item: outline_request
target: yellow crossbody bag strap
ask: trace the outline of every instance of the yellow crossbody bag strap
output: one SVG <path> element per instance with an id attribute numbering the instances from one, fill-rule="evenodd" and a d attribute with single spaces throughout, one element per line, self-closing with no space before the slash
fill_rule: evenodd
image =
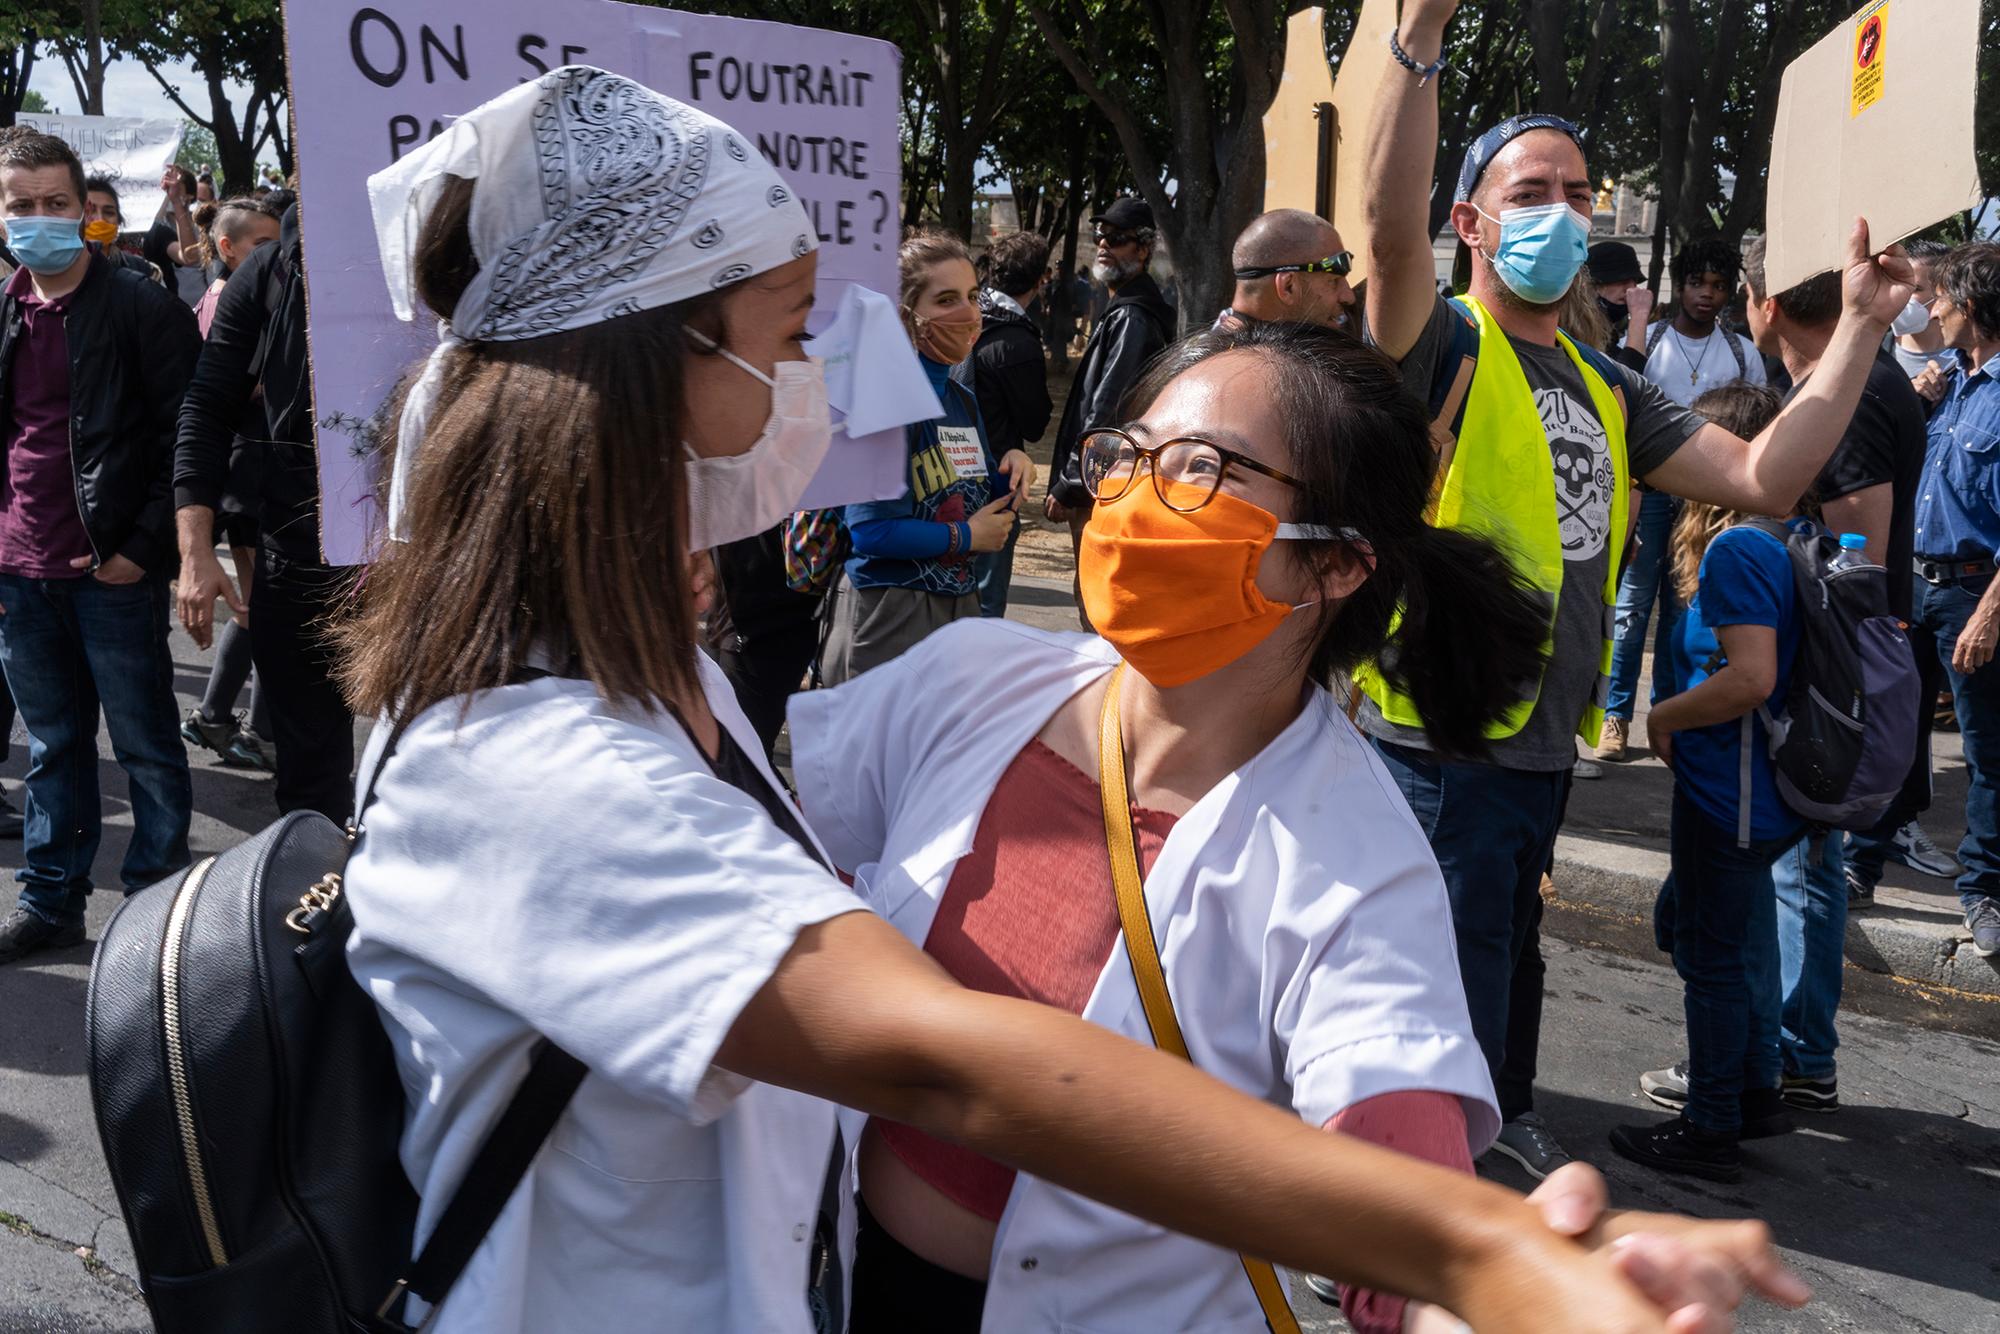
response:
<path id="1" fill-rule="evenodd" d="M 1119 702 L 1124 666 L 1122 662 L 1111 675 L 1100 717 L 1099 775 L 1105 833 L 1121 927 L 1137 986 L 1156 1048 L 1191 1061 L 1172 1003 L 1145 900 L 1137 856 L 1124 759 Z M 1300 1334 L 1300 1330 L 1272 1264 L 1243 1254 L 1239 1258 L 1273 1334 Z"/>

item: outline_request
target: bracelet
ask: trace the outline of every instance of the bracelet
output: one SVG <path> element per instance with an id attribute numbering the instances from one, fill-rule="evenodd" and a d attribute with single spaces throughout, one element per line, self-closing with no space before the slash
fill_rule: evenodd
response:
<path id="1" fill-rule="evenodd" d="M 1389 38 L 1389 47 L 1392 55 L 1396 62 L 1412 73 L 1419 76 L 1419 88 L 1426 86 L 1430 80 L 1440 74 L 1447 67 L 1442 49 L 1437 60 L 1428 66 L 1421 66 L 1403 50 L 1400 44 L 1396 31 L 1392 29 Z"/>

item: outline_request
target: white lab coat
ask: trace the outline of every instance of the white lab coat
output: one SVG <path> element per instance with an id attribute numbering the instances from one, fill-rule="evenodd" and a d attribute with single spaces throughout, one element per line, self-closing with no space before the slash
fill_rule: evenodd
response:
<path id="1" fill-rule="evenodd" d="M 519 1084 L 535 1034 L 546 1035 L 590 1068 L 540 1156 L 442 1306 L 429 1334 L 605 1334 L 653 1328 L 805 1334 L 808 1257 L 836 1124 L 830 1104 L 720 1072 L 711 1061 L 734 1020 L 806 926 L 863 905 L 777 827 L 754 799 L 718 779 L 672 717 L 607 706 L 587 682 L 549 678 L 481 693 L 462 721 L 452 700 L 412 724 L 384 774 L 344 884 L 356 918 L 349 965 L 378 1003 L 394 1046 L 409 1105 L 401 1157 L 422 1198 L 417 1237 L 427 1237 L 485 1135 Z M 702 684 L 718 720 L 762 768 L 762 751 L 719 670 L 702 658 Z M 372 773 L 387 736 L 378 727 L 360 769 Z"/>
<path id="2" fill-rule="evenodd" d="M 1371 747 L 1318 688 L 1302 713 L 1265 749 L 1177 820 L 1144 883 L 1179 1021 L 1196 1065 L 1236 1087 L 1321 1124 L 1346 1107 L 1377 1094 L 1410 1089 L 1444 1090 L 1462 1098 L 1475 1155 L 1493 1140 L 1500 1122 L 1487 1068 L 1470 1030 L 1441 875 L 1421 830 Z M 794 696 L 789 712 L 800 801 L 819 836 L 871 905 L 919 945 L 1001 775 L 1065 700 L 1112 668 L 1116 651 L 1097 637 L 1042 632 L 1007 621 L 974 619 L 946 626 L 900 657 L 836 689 Z M 1264 1327 L 1254 1294 L 1234 1254 L 1167 1231 L 1022 1174 L 998 1226 L 983 1327 L 1008 1333 L 1242 1332 Z M 1123 943 L 1114 948 L 1082 1016 L 1143 1043 L 1151 1038 Z"/>

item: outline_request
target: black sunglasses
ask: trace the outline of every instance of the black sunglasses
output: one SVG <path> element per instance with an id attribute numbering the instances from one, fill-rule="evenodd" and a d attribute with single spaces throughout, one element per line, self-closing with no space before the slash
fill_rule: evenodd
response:
<path id="1" fill-rule="evenodd" d="M 1285 273 L 1308 273 L 1323 272 L 1338 276 L 1345 276 L 1351 271 L 1353 262 L 1352 252 L 1344 251 L 1318 260 L 1302 263 L 1235 269 L 1233 276 L 1241 281 Z"/>

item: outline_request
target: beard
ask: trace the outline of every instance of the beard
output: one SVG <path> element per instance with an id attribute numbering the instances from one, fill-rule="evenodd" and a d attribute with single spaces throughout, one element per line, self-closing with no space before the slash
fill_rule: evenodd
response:
<path id="1" fill-rule="evenodd" d="M 1100 283 L 1109 287 L 1121 286 L 1144 269 L 1144 262 L 1137 260 L 1120 261 L 1111 260 L 1095 262 L 1092 267 L 1092 276 Z"/>

